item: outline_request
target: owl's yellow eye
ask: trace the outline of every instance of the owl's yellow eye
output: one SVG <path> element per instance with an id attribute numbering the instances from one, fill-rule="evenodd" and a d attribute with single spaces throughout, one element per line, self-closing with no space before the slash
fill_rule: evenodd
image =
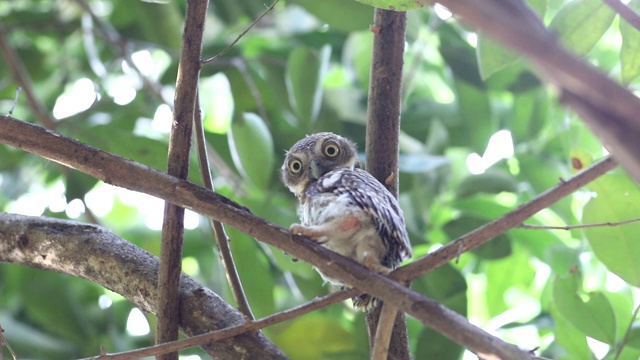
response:
<path id="1" fill-rule="evenodd" d="M 326 156 L 331 157 L 335 157 L 339 155 L 340 151 L 340 150 L 337 144 L 333 142 L 328 142 L 324 147 L 323 151 Z"/>
<path id="2" fill-rule="evenodd" d="M 294 160 L 289 163 L 289 168 L 291 172 L 295 174 L 299 173 L 302 169 L 302 163 L 298 160 Z"/>

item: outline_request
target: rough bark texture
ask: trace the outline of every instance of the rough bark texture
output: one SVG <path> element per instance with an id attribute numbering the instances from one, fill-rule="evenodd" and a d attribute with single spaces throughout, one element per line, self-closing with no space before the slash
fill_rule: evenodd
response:
<path id="1" fill-rule="evenodd" d="M 158 258 L 99 226 L 63 220 L 0 213 L 0 261 L 69 274 L 91 281 L 124 296 L 145 311 L 155 313 L 159 262 Z M 179 291 L 180 305 L 180 326 L 187 335 L 194 335 L 242 324 L 245 317 L 210 290 L 183 274 L 181 278 Z M 252 332 L 230 339 L 217 342 L 203 347 L 214 359 L 288 359 L 281 351 L 259 332 Z"/>
<path id="2" fill-rule="evenodd" d="M 202 40 L 208 4 L 208 0 L 188 0 L 179 66 L 177 76 L 172 127 L 169 142 L 168 165 L 167 173 L 185 180 L 188 175 L 193 121 L 201 63 Z M 169 202 L 165 203 L 161 243 L 161 259 L 158 280 L 157 331 L 156 342 L 161 343 L 177 340 L 179 335 L 179 300 L 178 291 L 181 274 L 182 251 L 184 232 L 184 209 Z M 158 356 L 158 360 L 178 360 L 178 352 Z"/>
<path id="3" fill-rule="evenodd" d="M 374 34 L 373 48 L 368 101 L 368 112 L 366 146 L 366 168 L 373 176 L 386 185 L 393 195 L 397 197 L 399 179 L 398 170 L 399 143 L 402 79 L 404 55 L 406 20 L 406 13 L 380 9 L 376 9 L 374 13 L 374 21 L 371 29 Z M 410 355 L 406 322 L 404 313 L 398 313 L 396 319 L 389 346 L 388 359 L 410 359 Z M 367 313 L 366 318 L 369 336 L 370 348 L 373 352 L 374 340 L 380 317 L 380 305 Z M 392 175 L 391 182 L 385 182 Z"/>

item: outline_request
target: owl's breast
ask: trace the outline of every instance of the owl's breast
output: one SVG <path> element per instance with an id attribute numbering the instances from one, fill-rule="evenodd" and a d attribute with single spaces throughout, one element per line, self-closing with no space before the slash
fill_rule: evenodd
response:
<path id="1" fill-rule="evenodd" d="M 357 211 L 359 210 L 347 194 L 321 193 L 317 193 L 313 196 L 309 196 L 302 200 L 300 206 L 300 216 L 302 224 L 306 226 L 318 225 L 330 222 L 335 219 Z"/>

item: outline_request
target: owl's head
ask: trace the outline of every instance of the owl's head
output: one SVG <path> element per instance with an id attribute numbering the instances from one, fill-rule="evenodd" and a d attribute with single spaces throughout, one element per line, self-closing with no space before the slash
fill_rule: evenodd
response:
<path id="1" fill-rule="evenodd" d="M 300 197 L 310 185 L 316 181 L 323 175 L 334 169 L 360 167 L 358 159 L 356 145 L 351 141 L 345 138 L 330 132 L 322 132 L 307 136 L 296 143 L 292 147 L 286 154 L 285 160 L 281 170 L 282 181 L 296 196 Z"/>

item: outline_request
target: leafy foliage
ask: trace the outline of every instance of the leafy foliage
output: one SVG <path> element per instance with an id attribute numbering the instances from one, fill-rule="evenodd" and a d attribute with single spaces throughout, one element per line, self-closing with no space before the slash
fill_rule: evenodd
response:
<path id="1" fill-rule="evenodd" d="M 601 145 L 577 118 L 558 104 L 552 91 L 540 83 L 526 63 L 516 54 L 426 6 L 408 13 L 404 82 L 400 174 L 400 200 L 417 257 L 521 205 L 604 154 Z M 201 101 L 217 191 L 250 208 L 255 213 L 285 227 L 297 220 L 294 197 L 277 181 L 283 152 L 305 134 L 328 130 L 348 136 L 364 148 L 367 91 L 370 65 L 372 8 L 356 2 L 295 0 L 279 5 L 222 58 L 202 68 Z M 89 1 L 95 19 L 82 8 L 84 1 L 58 2 L 20 0 L 0 3 L 4 33 L 29 75 L 33 93 L 56 119 L 56 131 L 158 169 L 165 169 L 170 108 L 162 99 L 171 99 L 174 90 L 184 6 L 182 2 L 151 3 L 135 0 Z M 543 356 L 559 359 L 637 359 L 640 354 L 640 330 L 633 314 L 640 278 L 637 224 L 567 231 L 515 229 L 415 281 L 412 287 L 525 349 L 540 347 Z M 126 325 L 132 311 L 130 302 L 94 284 L 66 276 L 2 264 L 0 268 L 0 319 L 5 335 L 20 357 L 59 359 L 95 355 L 102 343 L 110 353 L 152 344 L 152 335 L 134 336 Z M 154 254 L 159 253 L 158 202 L 110 187 L 74 171 L 0 144 L 0 210 L 97 222 Z M 530 0 L 530 4 L 568 47 L 628 86 L 637 86 L 639 33 L 599 0 L 546 1 Z M 308 264 L 291 262 L 291 258 L 230 228 L 231 243 L 249 300 L 257 317 L 283 310 L 330 291 Z M 268 336 L 294 359 L 366 359 L 368 355 L 364 317 L 346 305 L 327 308 L 265 331 Z M 640 214 L 639 186 L 619 170 L 529 219 L 531 224 L 557 226 L 630 220 Z M 212 57 L 225 47 L 264 9 L 262 0 L 212 0 L 203 53 Z M 199 224 L 186 232 L 184 270 L 232 302 L 206 220 L 199 219 Z M 412 319 L 408 322 L 412 352 L 419 359 L 459 359 L 464 350 Z M 4 113 L 12 106 L 16 86 L 7 55 L 0 58 L 0 109 Z M 13 114 L 31 122 L 39 121 L 22 95 Z M 190 178 L 199 183 L 194 160 Z M 386 1 L 387 6 L 399 6 L 399 2 Z"/>

